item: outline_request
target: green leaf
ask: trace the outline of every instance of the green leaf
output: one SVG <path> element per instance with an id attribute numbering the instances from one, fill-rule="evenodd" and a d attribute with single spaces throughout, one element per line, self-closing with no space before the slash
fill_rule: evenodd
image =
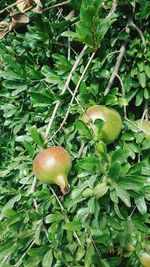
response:
<path id="1" fill-rule="evenodd" d="M 23 89 L 23 87 L 21 88 L 19 88 L 17 89 L 12 92 L 12 96 L 16 96 L 21 93 L 25 91 L 26 91 L 27 87 L 25 84 Z"/>
<path id="2" fill-rule="evenodd" d="M 119 185 L 115 184 L 115 189 L 118 196 L 125 204 L 127 207 L 131 207 L 131 204 L 130 197 L 127 191 L 120 187 Z"/>
<path id="3" fill-rule="evenodd" d="M 121 165 L 119 161 L 116 161 L 114 162 L 110 165 L 109 172 L 110 177 L 114 180 L 118 180 L 120 176 L 121 170 Z"/>
<path id="4" fill-rule="evenodd" d="M 94 194 L 96 198 L 100 198 L 106 194 L 108 190 L 109 187 L 108 186 L 106 182 L 104 182 L 97 184 L 94 188 Z"/>
<path id="5" fill-rule="evenodd" d="M 117 204 L 114 204 L 114 208 L 115 212 L 120 219 L 123 220 L 124 220 L 124 219 L 123 215 L 122 215 L 120 210 Z"/>
<path id="6" fill-rule="evenodd" d="M 86 138 L 91 140 L 92 139 L 92 135 L 89 129 L 85 123 L 81 120 L 78 120 L 76 123 L 76 127 L 78 131 L 81 135 L 82 136 Z"/>
<path id="7" fill-rule="evenodd" d="M 138 76 L 139 82 L 142 88 L 145 88 L 146 86 L 146 76 L 144 72 L 140 72 L 139 74 L 138 72 Z"/>
<path id="8" fill-rule="evenodd" d="M 64 224 L 63 229 L 71 231 L 79 231 L 82 227 L 81 223 L 78 221 L 71 221 L 73 222 L 68 222 Z"/>
<path id="9" fill-rule="evenodd" d="M 47 224 L 55 222 L 57 222 L 63 219 L 63 215 L 60 213 L 56 214 L 51 214 L 46 216 L 45 219 L 45 223 Z"/>
<path id="10" fill-rule="evenodd" d="M 118 149 L 114 152 L 113 152 L 111 160 L 112 162 L 117 161 L 119 161 L 121 163 L 127 162 L 126 161 L 129 156 L 129 152 L 126 150 L 124 150 L 120 148 Z"/>
<path id="11" fill-rule="evenodd" d="M 84 257 L 85 253 L 85 249 L 81 246 L 79 246 L 76 253 L 76 261 L 79 261 Z"/>
<path id="12" fill-rule="evenodd" d="M 0 177 L 3 177 L 8 176 L 6 175 L 10 173 L 10 170 L 0 170 Z"/>
<path id="13" fill-rule="evenodd" d="M 150 78 L 150 66 L 149 65 L 145 65 L 145 71 L 146 75 Z"/>
<path id="14" fill-rule="evenodd" d="M 116 219 L 118 218 L 114 218 L 112 217 L 111 219 L 111 216 L 108 220 L 108 224 L 111 225 L 109 226 L 119 231 L 124 230 L 124 226 Z"/>
<path id="15" fill-rule="evenodd" d="M 10 80 L 4 80 L 2 84 L 5 88 L 14 89 L 19 89 L 23 91 L 27 89 L 27 85 L 23 82 L 22 81 Z"/>
<path id="16" fill-rule="evenodd" d="M 44 141 L 41 135 L 38 131 L 36 126 L 32 126 L 31 131 L 31 135 L 33 139 L 36 144 L 43 148 L 44 142 Z"/>
<path id="17" fill-rule="evenodd" d="M 30 257 L 26 262 L 24 265 L 24 267 L 38 266 L 38 265 L 41 261 L 42 260 L 41 257 L 36 256 L 38 257 L 34 258 L 36 257 Z"/>
<path id="18" fill-rule="evenodd" d="M 101 119 L 96 119 L 94 122 L 94 123 L 96 126 L 98 130 L 98 134 L 100 134 L 104 125 L 104 121 Z"/>
<path id="19" fill-rule="evenodd" d="M 137 208 L 142 215 L 146 214 L 147 212 L 147 206 L 145 200 L 143 196 L 139 196 L 141 197 L 136 197 L 134 200 Z"/>
<path id="20" fill-rule="evenodd" d="M 20 64 L 15 60 L 13 58 L 10 54 L 6 54 L 3 56 L 3 60 L 5 64 L 7 70 L 9 68 L 12 70 L 16 73 L 20 75 L 22 75 L 22 69 Z"/>
<path id="21" fill-rule="evenodd" d="M 81 160 L 78 162 L 78 166 L 82 169 L 87 170 L 91 170 L 95 169 L 98 165 L 98 163 L 99 163 L 97 158 L 93 157 L 85 157 L 85 158 Z"/>
<path id="22" fill-rule="evenodd" d="M 50 249 L 44 256 L 44 257 L 42 261 L 42 267 L 51 267 L 53 262 L 53 256 L 52 249 Z"/>
<path id="23" fill-rule="evenodd" d="M 89 209 L 87 207 L 83 207 L 83 208 L 78 209 L 77 213 L 77 217 L 81 222 L 85 222 L 87 218 L 89 215 Z"/>
<path id="24" fill-rule="evenodd" d="M 46 246 L 42 246 L 38 248 L 32 248 L 28 251 L 28 255 L 33 257 L 42 256 L 46 253 L 44 252 L 47 252 L 47 247 Z"/>
<path id="25" fill-rule="evenodd" d="M 74 199 L 79 196 L 82 191 L 86 188 L 88 187 L 89 183 L 89 181 L 86 181 L 78 187 L 76 188 L 74 187 L 72 192 L 71 193 L 71 198 Z"/>
<path id="26" fill-rule="evenodd" d="M 23 79 L 21 75 L 20 77 L 20 75 L 16 73 L 11 70 L 3 71 L 0 70 L 0 77 L 1 77 L 7 80 L 12 80 L 10 81 L 15 80 L 24 80 L 24 77 Z"/>
<path id="27" fill-rule="evenodd" d="M 23 144 L 26 149 L 32 158 L 34 157 L 35 153 L 35 151 L 32 145 L 32 144 L 27 141 L 23 141 Z"/>
<path id="28" fill-rule="evenodd" d="M 91 243 L 87 249 L 85 256 L 84 265 L 86 267 L 90 267 L 92 263 L 93 259 L 92 261 L 92 257 L 95 253 L 95 252 L 94 248 L 92 244 Z"/>
<path id="29" fill-rule="evenodd" d="M 143 90 L 141 90 L 137 93 L 136 98 L 135 106 L 136 104 L 136 106 L 140 106 L 143 100 L 143 95 L 144 97 L 143 93 Z"/>
<path id="30" fill-rule="evenodd" d="M 2 255 L 3 258 L 11 254 L 14 250 L 16 245 L 16 241 L 14 240 L 11 241 L 6 243 L 1 244 L 0 249 L 0 258 Z"/>
<path id="31" fill-rule="evenodd" d="M 7 211 L 8 210 L 13 208 L 15 203 L 19 201 L 21 198 L 21 194 L 19 194 L 9 200 L 4 206 L 1 211 L 0 218 L 1 221 L 5 216 L 5 214 Z"/>
<path id="32" fill-rule="evenodd" d="M 31 96 L 33 102 L 33 106 L 35 107 L 42 103 L 44 107 L 45 106 L 49 106 L 52 102 L 54 99 L 54 98 L 47 95 L 44 95 L 41 93 L 30 92 L 30 96 Z"/>
<path id="33" fill-rule="evenodd" d="M 89 212 L 90 214 L 94 214 L 95 206 L 95 199 L 93 196 L 88 202 L 88 206 Z"/>
<path id="34" fill-rule="evenodd" d="M 116 192 L 116 190 L 112 190 L 114 191 L 110 191 L 110 199 L 116 204 L 118 204 L 118 196 Z"/>
<path id="35" fill-rule="evenodd" d="M 32 80 L 38 80 L 42 78 L 41 72 L 39 70 L 35 69 L 33 69 L 30 65 L 26 65 L 25 68 L 28 78 Z"/>
<path id="36" fill-rule="evenodd" d="M 43 66 L 41 70 L 41 73 L 46 77 L 46 81 L 49 83 L 56 84 L 60 83 L 61 81 L 60 77 L 56 74 L 54 70 L 52 70 L 47 66 Z"/>
<path id="37" fill-rule="evenodd" d="M 148 232 L 149 234 L 149 226 L 146 225 L 143 221 L 141 216 L 136 217 L 138 216 L 136 216 L 132 218 L 132 221 L 136 228 L 141 231 L 146 233 L 146 236 Z"/>

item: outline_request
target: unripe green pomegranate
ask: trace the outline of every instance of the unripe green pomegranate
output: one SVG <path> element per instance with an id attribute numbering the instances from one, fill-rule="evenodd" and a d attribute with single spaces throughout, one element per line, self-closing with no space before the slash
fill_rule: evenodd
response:
<path id="1" fill-rule="evenodd" d="M 149 254 L 145 252 L 141 254 L 139 258 L 139 260 L 142 266 L 146 267 L 150 267 L 150 254 Z"/>
<path id="2" fill-rule="evenodd" d="M 90 120 L 92 120 L 93 124 L 97 119 L 100 119 L 104 121 L 104 125 L 102 127 L 100 135 L 101 140 L 107 144 L 113 143 L 115 139 L 119 136 L 121 129 L 122 125 L 122 121 L 120 116 L 118 112 L 112 108 L 104 106 L 105 105 L 94 105 L 87 109 L 86 113 L 82 118 L 85 123 L 91 128 Z M 96 125 L 92 125 L 92 128 L 96 136 L 98 136 L 98 128 Z"/>
<path id="3" fill-rule="evenodd" d="M 38 154 L 34 160 L 33 165 L 33 171 L 36 177 L 42 182 L 48 184 L 56 184 L 61 188 L 61 192 L 65 195 L 65 191 L 68 186 L 68 182 L 67 177 L 72 165 L 71 157 L 67 151 L 63 148 L 58 146 L 54 146 L 46 149 L 42 151 Z"/>
<path id="4" fill-rule="evenodd" d="M 94 193 L 92 189 L 88 187 L 89 188 L 87 188 L 82 192 L 82 196 L 85 198 L 92 197 Z"/>
<path id="5" fill-rule="evenodd" d="M 135 248 L 128 240 L 125 245 L 125 247 L 126 251 L 130 252 L 134 252 L 135 250 Z"/>
<path id="6" fill-rule="evenodd" d="M 138 120 L 136 122 L 137 126 L 141 129 L 141 132 L 142 130 L 145 135 L 145 138 L 150 139 L 150 121 L 146 121 Z"/>

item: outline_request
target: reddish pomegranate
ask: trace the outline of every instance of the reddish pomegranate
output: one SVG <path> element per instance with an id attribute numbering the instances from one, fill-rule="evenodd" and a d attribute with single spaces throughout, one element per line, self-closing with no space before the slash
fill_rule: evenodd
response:
<path id="1" fill-rule="evenodd" d="M 44 183 L 49 184 L 56 184 L 61 188 L 61 192 L 65 195 L 65 191 L 68 186 L 68 182 L 67 177 L 72 165 L 71 157 L 69 153 L 63 148 L 58 146 L 54 146 L 46 149 L 42 151 L 38 154 L 34 160 L 33 165 L 33 171 L 38 180 L 39 180 Z"/>

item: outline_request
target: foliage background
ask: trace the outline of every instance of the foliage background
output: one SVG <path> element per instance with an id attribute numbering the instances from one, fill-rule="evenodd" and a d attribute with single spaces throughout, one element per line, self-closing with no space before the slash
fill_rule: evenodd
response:
<path id="1" fill-rule="evenodd" d="M 149 159 L 150 140 L 146 138 L 144 134 L 133 122 L 138 119 L 148 119 L 148 108 L 150 77 L 150 52 L 149 48 L 150 36 L 149 30 L 150 8 L 150 2 L 145 0 L 119 1 L 113 11 L 115 1 L 99 1 L 93 0 L 71 1 L 59 7 L 49 8 L 59 2 L 44 0 L 42 5 L 47 9 L 41 14 L 34 13 L 30 10 L 26 12 L 30 19 L 30 23 L 26 26 L 9 33 L 6 38 L 0 41 L 0 77 L 1 81 L 0 94 L 1 101 L 0 112 L 1 149 L 0 154 L 1 161 L 0 182 L 0 218 L 1 222 L 0 231 L 0 266 L 8 267 L 13 266 L 33 267 L 38 266 L 47 267 L 76 266 L 95 267 L 140 266 L 138 258 L 141 252 L 149 250 L 149 209 L 150 189 L 149 178 L 150 170 Z M 35 156 L 41 149 L 53 145 L 61 145 L 69 151 L 73 160 L 73 165 L 69 178 L 70 188 L 66 196 L 62 197 L 59 189 L 56 185 L 52 187 L 63 205 L 59 205 L 55 194 L 49 187 L 38 182 L 34 190 L 32 163 Z M 117 140 L 106 148 L 103 143 L 104 154 L 99 155 L 95 149 L 95 141 L 87 128 L 79 119 L 87 108 L 95 104 L 101 104 L 114 107 L 121 115 L 123 122 L 122 132 Z M 90 64 L 82 79 L 74 101 L 71 101 L 72 97 L 68 89 L 64 94 L 61 93 L 70 72 L 85 44 L 85 50 L 68 87 L 73 92 L 90 59 Z M 107 95 L 106 88 L 122 46 L 126 49 L 118 73 L 119 77 L 115 78 Z M 86 188 L 91 189 L 106 181 L 107 186 L 100 196 L 84 196 L 83 192 Z M 57 100 L 60 105 L 47 138 L 45 140 L 45 134 Z M 135 252 L 128 252 L 125 247 L 128 241 L 135 246 Z M 70 107 L 69 115 L 61 130 L 56 133 L 66 115 L 68 107 Z M 8 12 L 3 12 L 1 19 L 9 19 Z M 2 1 L 1 8 L 5 7 L 6 1 Z M 18 14 L 18 9 L 14 6 L 13 11 Z"/>

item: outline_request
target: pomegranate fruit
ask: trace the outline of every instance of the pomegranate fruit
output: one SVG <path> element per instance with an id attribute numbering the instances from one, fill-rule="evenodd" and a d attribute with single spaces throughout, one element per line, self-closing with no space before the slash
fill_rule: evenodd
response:
<path id="1" fill-rule="evenodd" d="M 150 267 L 150 254 L 149 254 L 145 252 L 144 252 L 140 255 L 139 260 L 142 266 L 146 267 Z"/>
<path id="2" fill-rule="evenodd" d="M 125 245 L 125 250 L 129 252 L 134 252 L 135 251 L 135 247 L 128 241 L 127 242 Z"/>
<path id="3" fill-rule="evenodd" d="M 65 191 L 68 186 L 68 182 L 67 177 L 72 165 L 71 157 L 67 151 L 63 148 L 58 146 L 54 146 L 46 149 L 42 151 L 38 154 L 34 160 L 33 165 L 33 171 L 38 180 L 39 180 L 44 183 L 49 184 L 56 184 L 61 188 L 61 192 L 65 195 Z"/>
<path id="4" fill-rule="evenodd" d="M 105 105 L 94 105 L 87 109 L 86 113 L 83 117 L 82 119 L 89 127 L 93 129 L 94 133 L 97 137 L 100 136 L 100 138 L 104 143 L 109 144 L 113 142 L 119 136 L 121 129 L 122 125 L 122 121 L 120 116 L 118 112 L 112 108 L 104 106 Z M 95 125 L 91 125 L 90 120 L 94 123 L 97 119 L 100 119 L 104 121 L 104 125 L 103 125 L 99 136 L 98 132 L 98 127 Z"/>

